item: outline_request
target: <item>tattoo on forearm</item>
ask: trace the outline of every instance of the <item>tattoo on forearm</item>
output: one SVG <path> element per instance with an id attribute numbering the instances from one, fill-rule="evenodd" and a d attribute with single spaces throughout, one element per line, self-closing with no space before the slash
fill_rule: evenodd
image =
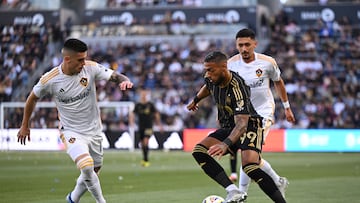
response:
<path id="1" fill-rule="evenodd" d="M 109 81 L 114 82 L 119 84 L 120 83 L 124 81 L 129 81 L 129 80 L 125 75 L 119 74 L 114 72 L 111 76 L 109 80 Z"/>
<path id="2" fill-rule="evenodd" d="M 240 134 L 240 138 L 245 131 L 246 131 L 246 127 L 242 125 L 235 125 L 234 129 L 232 130 L 235 132 L 239 133 Z"/>

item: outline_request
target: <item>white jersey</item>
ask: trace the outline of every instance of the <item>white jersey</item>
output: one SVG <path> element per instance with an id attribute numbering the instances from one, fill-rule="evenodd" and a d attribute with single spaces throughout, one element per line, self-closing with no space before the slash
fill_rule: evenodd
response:
<path id="1" fill-rule="evenodd" d="M 270 80 L 275 81 L 280 81 L 280 71 L 278 66 L 275 60 L 271 57 L 263 54 L 255 53 L 255 60 L 249 63 L 245 63 L 242 58 L 240 54 L 235 55 L 228 60 L 228 68 L 233 71 L 237 73 L 244 79 L 246 83 L 251 89 L 251 101 L 254 107 L 258 114 L 265 118 L 273 121 L 275 106 L 274 98 L 270 86 Z"/>
<path id="2" fill-rule="evenodd" d="M 51 70 L 43 75 L 33 89 L 34 94 L 39 98 L 48 95 L 52 95 L 56 104 L 60 121 L 60 129 L 65 130 L 70 130 L 82 134 L 100 134 L 102 130 L 102 126 L 100 118 L 100 111 L 97 102 L 96 89 L 95 80 L 108 80 L 113 72 L 114 71 L 92 61 L 86 61 L 84 66 L 80 73 L 75 75 L 67 75 L 62 72 L 61 65 L 55 67 Z"/>

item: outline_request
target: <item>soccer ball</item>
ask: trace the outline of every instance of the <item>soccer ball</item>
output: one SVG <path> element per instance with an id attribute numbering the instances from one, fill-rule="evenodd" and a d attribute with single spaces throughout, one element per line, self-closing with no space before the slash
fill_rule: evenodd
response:
<path id="1" fill-rule="evenodd" d="M 211 195 L 207 197 L 201 202 L 204 203 L 225 203 L 225 201 L 222 197 L 215 195 Z"/>

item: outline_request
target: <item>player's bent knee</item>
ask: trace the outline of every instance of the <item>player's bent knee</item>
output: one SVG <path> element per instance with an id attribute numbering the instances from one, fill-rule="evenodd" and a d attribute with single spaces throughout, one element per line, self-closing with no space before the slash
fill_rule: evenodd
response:
<path id="1" fill-rule="evenodd" d="M 192 151 L 192 155 L 194 156 L 194 154 L 199 153 L 203 153 L 207 154 L 208 149 L 203 145 L 202 144 L 199 144 L 195 145 L 195 146 Z"/>
<path id="2" fill-rule="evenodd" d="M 78 160 L 77 165 L 77 167 L 81 170 L 90 168 L 92 172 L 94 169 L 94 161 L 90 155 L 86 155 L 88 156 L 85 156 Z"/>
<path id="3" fill-rule="evenodd" d="M 243 171 L 252 179 L 256 181 L 256 182 L 262 178 L 261 173 L 259 172 L 263 172 L 260 168 L 259 164 L 255 163 L 250 163 L 248 164 L 247 164 L 243 166 L 242 167 Z"/>
<path id="4" fill-rule="evenodd" d="M 201 162 L 205 162 L 204 161 L 208 155 L 207 151 L 208 149 L 204 146 L 200 144 L 198 144 L 193 148 L 192 155 L 196 161 L 200 164 Z"/>

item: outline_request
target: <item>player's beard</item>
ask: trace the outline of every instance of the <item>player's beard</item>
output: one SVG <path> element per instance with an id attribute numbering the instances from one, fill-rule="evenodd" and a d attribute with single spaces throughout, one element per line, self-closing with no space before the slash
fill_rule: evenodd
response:
<path id="1" fill-rule="evenodd" d="M 224 76 L 220 76 L 217 81 L 214 82 L 213 80 L 214 85 L 218 86 L 222 85 L 225 80 L 225 77 Z"/>
<path id="2" fill-rule="evenodd" d="M 241 54 L 243 59 L 245 60 L 249 60 L 251 56 L 250 56 L 249 52 L 242 52 Z"/>

